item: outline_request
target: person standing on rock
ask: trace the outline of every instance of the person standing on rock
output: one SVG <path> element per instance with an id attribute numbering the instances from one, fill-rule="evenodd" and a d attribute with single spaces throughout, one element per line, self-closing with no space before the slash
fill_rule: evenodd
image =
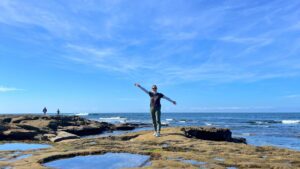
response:
<path id="1" fill-rule="evenodd" d="M 60 110 L 58 108 L 57 113 L 58 117 L 60 114 Z"/>
<path id="2" fill-rule="evenodd" d="M 44 115 L 46 115 L 47 111 L 47 108 L 45 106 L 43 110 Z"/>
<path id="3" fill-rule="evenodd" d="M 150 98 L 151 98 L 150 103 L 150 110 L 152 118 L 153 125 L 154 127 L 154 131 L 155 131 L 153 135 L 157 137 L 160 137 L 161 123 L 161 106 L 160 99 L 163 98 L 169 101 L 175 105 L 176 105 L 176 101 L 174 101 L 160 93 L 157 92 L 157 86 L 155 85 L 152 86 L 152 91 L 148 91 L 139 84 L 137 83 L 135 83 L 135 86 L 140 88 L 143 91 L 148 94 L 149 94 Z"/>

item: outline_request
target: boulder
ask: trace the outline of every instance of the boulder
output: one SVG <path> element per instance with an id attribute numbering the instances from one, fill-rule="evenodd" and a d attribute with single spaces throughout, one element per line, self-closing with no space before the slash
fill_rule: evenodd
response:
<path id="1" fill-rule="evenodd" d="M 74 139 L 78 139 L 79 137 L 79 136 L 63 131 L 59 131 L 55 137 L 49 137 L 49 140 L 53 142 L 57 142 L 65 140 Z"/>
<path id="2" fill-rule="evenodd" d="M 194 138 L 206 140 L 221 141 L 225 141 L 239 143 L 246 143 L 246 139 L 242 138 L 232 138 L 232 134 L 230 130 L 226 128 L 205 127 L 188 127 L 186 128 L 182 128 L 181 131 L 183 131 L 185 136 L 190 138 Z"/>

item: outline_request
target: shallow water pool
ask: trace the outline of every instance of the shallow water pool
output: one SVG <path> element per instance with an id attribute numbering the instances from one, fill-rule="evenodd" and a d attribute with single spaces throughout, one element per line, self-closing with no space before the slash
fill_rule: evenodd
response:
<path id="1" fill-rule="evenodd" d="M 18 151 L 16 150 L 21 151 L 37 149 L 49 148 L 52 146 L 45 144 L 38 144 L 22 143 L 3 143 L 5 144 L 0 144 L 0 151 Z"/>
<path id="2" fill-rule="evenodd" d="M 144 155 L 125 153 L 107 153 L 100 155 L 96 155 L 80 156 L 64 159 L 57 160 L 43 164 L 47 167 L 49 167 L 59 169 L 87 169 L 85 168 L 92 169 L 119 169 L 124 168 L 139 167 L 148 166 L 150 165 L 149 160 L 150 160 L 150 156 Z"/>

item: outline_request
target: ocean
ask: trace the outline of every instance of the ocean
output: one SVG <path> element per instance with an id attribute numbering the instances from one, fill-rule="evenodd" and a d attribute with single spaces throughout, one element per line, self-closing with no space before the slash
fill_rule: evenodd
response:
<path id="1" fill-rule="evenodd" d="M 229 128 L 232 132 L 233 136 L 239 137 L 243 137 L 247 139 L 248 144 L 260 146 L 273 146 L 292 149 L 295 150 L 300 151 L 300 113 L 162 113 L 161 117 L 162 123 L 172 127 L 173 126 L 212 126 Z M 142 123 L 151 123 L 151 118 L 149 113 L 77 113 L 77 115 L 93 120 L 115 123 L 123 123 L 127 122 Z M 144 128 L 144 130 L 150 130 L 153 128 Z"/>

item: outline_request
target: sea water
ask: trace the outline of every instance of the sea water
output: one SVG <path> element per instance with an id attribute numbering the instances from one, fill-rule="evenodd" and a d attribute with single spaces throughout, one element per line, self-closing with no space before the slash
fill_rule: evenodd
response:
<path id="1" fill-rule="evenodd" d="M 150 157 L 146 155 L 133 154 L 127 153 L 104 153 L 106 154 L 96 155 L 78 156 L 70 158 L 63 159 L 57 160 L 51 162 L 45 163 L 45 166 L 58 169 L 87 169 L 85 168 L 92 169 L 114 169 L 127 168 L 138 167 L 142 167 L 150 165 L 149 161 Z"/>
<path id="2" fill-rule="evenodd" d="M 234 136 L 247 138 L 248 144 L 261 146 L 268 145 L 292 149 L 300 151 L 300 113 L 190 113 L 162 113 L 161 118 L 163 124 L 168 124 L 168 126 L 210 126 L 230 128 Z M 147 123 L 151 124 L 151 118 L 149 113 L 86 113 L 83 117 L 94 120 L 115 123 L 133 122 L 136 123 Z M 149 127 L 144 129 L 149 130 Z"/>
<path id="3" fill-rule="evenodd" d="M 40 149 L 49 148 L 52 146 L 45 144 L 37 144 L 23 143 L 19 142 L 21 143 L 8 143 L 0 144 L 0 151 L 23 151 L 27 150 Z"/>

